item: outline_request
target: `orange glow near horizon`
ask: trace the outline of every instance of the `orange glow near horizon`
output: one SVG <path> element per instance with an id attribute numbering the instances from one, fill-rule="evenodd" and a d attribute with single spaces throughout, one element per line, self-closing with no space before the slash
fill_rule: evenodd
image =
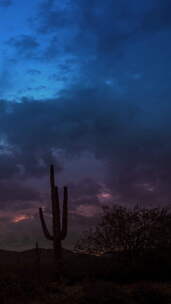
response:
<path id="1" fill-rule="evenodd" d="M 17 223 L 28 219 L 31 217 L 27 215 L 19 215 L 15 217 L 14 218 L 12 221 L 13 223 Z"/>

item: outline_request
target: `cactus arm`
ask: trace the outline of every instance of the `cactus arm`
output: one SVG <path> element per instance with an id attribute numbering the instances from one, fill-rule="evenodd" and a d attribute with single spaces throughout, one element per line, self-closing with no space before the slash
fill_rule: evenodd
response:
<path id="1" fill-rule="evenodd" d="M 43 213 L 42 208 L 39 208 L 39 214 L 42 227 L 45 237 L 50 240 L 53 240 L 53 236 L 51 236 L 46 225 L 46 222 L 45 222 Z"/>
<path id="2" fill-rule="evenodd" d="M 62 240 L 64 240 L 66 238 L 68 227 L 68 191 L 67 187 L 64 187 L 64 193 L 63 208 L 62 223 L 61 239 Z"/>

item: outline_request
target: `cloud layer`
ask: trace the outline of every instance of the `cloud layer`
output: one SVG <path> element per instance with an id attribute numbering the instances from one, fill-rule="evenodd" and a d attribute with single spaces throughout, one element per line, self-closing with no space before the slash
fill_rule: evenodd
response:
<path id="1" fill-rule="evenodd" d="M 169 0 L 146 0 L 142 2 L 123 0 L 119 1 L 79 0 L 58 2 L 53 0 L 30 1 L 24 4 L 14 1 L 0 1 L 0 9 L 2 14 L 0 69 L 0 214 L 3 224 L 3 233 L 14 227 L 15 234 L 10 237 L 16 240 L 19 227 L 23 225 L 25 232 L 30 225 L 37 237 L 42 234 L 36 223 L 37 208 L 41 205 L 46 207 L 47 218 L 50 212 L 49 206 L 48 169 L 51 163 L 55 164 L 59 185 L 68 184 L 71 196 L 70 209 L 72 237 L 68 238 L 68 244 L 72 243 L 81 230 L 94 223 L 101 204 L 106 203 L 160 205 L 170 204 L 171 162 L 171 125 L 170 121 L 171 107 L 170 74 L 171 68 L 170 55 L 171 49 L 170 36 L 171 30 L 170 13 L 171 5 Z M 15 222 L 15 218 L 24 219 L 24 215 L 26 220 Z M 31 242 L 24 239 L 23 244 Z"/>

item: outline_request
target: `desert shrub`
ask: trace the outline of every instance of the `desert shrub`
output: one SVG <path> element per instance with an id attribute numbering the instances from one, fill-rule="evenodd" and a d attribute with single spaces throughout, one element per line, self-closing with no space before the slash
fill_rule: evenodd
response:
<path id="1" fill-rule="evenodd" d="M 130 208 L 114 205 L 112 208 L 104 207 L 98 224 L 93 229 L 84 232 L 80 239 L 77 242 L 75 246 L 75 251 L 87 253 L 100 254 L 107 252 L 124 252 L 129 254 L 130 258 L 135 258 L 135 256 L 140 255 L 146 250 L 152 249 L 171 248 L 171 212 L 166 208 L 140 208 L 138 207 Z"/>

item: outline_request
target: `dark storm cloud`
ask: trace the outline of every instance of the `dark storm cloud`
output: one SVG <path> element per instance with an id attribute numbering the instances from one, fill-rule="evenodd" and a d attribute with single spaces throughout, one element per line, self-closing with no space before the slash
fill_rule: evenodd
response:
<path id="1" fill-rule="evenodd" d="M 160 0 L 154 1 L 154 5 L 144 17 L 143 19 L 142 26 L 143 31 L 149 32 L 147 31 L 152 31 L 152 32 L 161 30 L 167 28 L 171 26 L 171 20 L 170 16 L 171 8 L 171 2 L 168 0 L 165 1 Z"/>
<path id="2" fill-rule="evenodd" d="M 31 146 L 31 141 L 29 144 L 29 137 L 28 139 L 28 145 L 22 145 L 13 143 L 17 148 L 10 151 L 3 147 L 0 154 L 0 165 L 1 169 L 0 174 L 0 180 L 8 178 L 18 178 L 20 179 L 25 178 L 36 177 L 38 178 L 46 175 L 49 164 L 54 163 L 56 164 L 56 170 L 59 171 L 62 169 L 60 164 L 56 160 L 53 155 L 52 151 L 50 150 L 51 146 L 48 148 L 41 149 L 33 146 Z"/>
<path id="3" fill-rule="evenodd" d="M 79 1 L 69 2 L 64 9 L 54 1 L 46 1 L 42 2 L 39 8 L 39 12 L 36 18 L 37 27 L 40 32 L 48 34 L 58 33 L 59 38 L 64 28 L 68 33 L 68 40 L 64 39 L 64 41 L 66 52 L 71 52 L 75 54 L 88 54 L 95 53 L 98 55 L 103 54 L 112 56 L 117 54 L 117 48 L 123 47 L 125 43 L 139 39 L 143 33 L 147 34 L 151 32 L 158 31 L 163 28 L 170 27 L 170 1 L 145 1 L 139 4 L 135 1 L 122 0 L 118 2 L 109 0 L 105 2 L 97 0 L 92 1 L 78 0 Z"/>
<path id="4" fill-rule="evenodd" d="M 13 177 L 18 174 L 19 174 L 19 166 L 18 168 L 16 160 L 16 155 L 8 155 L 4 154 L 5 152 L 3 148 L 0 157 L 0 165 L 1 169 L 0 174 L 0 179 L 11 177 Z"/>
<path id="5" fill-rule="evenodd" d="M 60 4 L 54 1 L 45 0 L 40 3 L 38 11 L 38 15 L 36 17 L 34 21 L 39 31 L 44 34 L 51 32 L 56 32 L 57 28 L 62 28 L 72 23 L 72 18 L 71 13 L 72 15 L 72 10 L 70 11 L 63 9 L 60 8 Z"/>
<path id="6" fill-rule="evenodd" d="M 13 1 L 11 0 L 0 0 L 0 7 L 8 7 L 12 5 L 13 3 Z"/>
<path id="7" fill-rule="evenodd" d="M 165 90 L 166 85 L 169 87 L 168 79 L 168 74 L 164 68 L 168 65 L 169 55 L 164 54 L 164 63 L 161 63 L 161 45 L 167 50 L 167 36 L 163 40 L 159 30 L 169 28 L 169 22 L 165 22 L 169 11 L 169 2 L 153 1 L 144 1 L 138 4 L 134 1 L 123 0 L 118 2 L 109 0 L 105 2 L 96 0 L 92 1 L 79 0 L 72 2 L 68 2 L 64 9 L 61 4 L 55 1 L 42 1 L 35 19 L 37 34 L 46 34 L 46 46 L 34 57 L 43 62 L 48 62 L 53 61 L 58 73 L 54 73 L 49 77 L 49 81 L 78 82 L 81 87 L 84 82 L 91 86 L 103 86 L 106 81 L 111 78 L 114 82 L 117 79 L 115 94 L 117 92 L 123 94 L 125 87 L 130 99 L 133 95 L 138 99 L 140 98 L 138 90 L 146 91 L 144 95 L 149 94 L 158 96 L 159 92 L 154 93 L 154 88 L 157 84 L 159 90 Z M 144 79 L 136 83 L 129 78 L 137 75 L 141 78 L 144 73 L 145 75 Z M 72 57 L 65 63 L 62 58 L 68 55 Z M 73 68 L 76 66 L 77 75 L 71 76 Z M 154 31 L 158 34 L 157 38 L 152 37 Z M 60 59 L 64 67 L 60 66 Z M 153 65 L 153 68 L 148 68 Z"/>
<path id="8" fill-rule="evenodd" d="M 29 35 L 22 35 L 20 36 L 11 38 L 8 42 L 7 40 L 7 45 L 8 45 L 15 48 L 18 54 L 19 55 L 25 57 L 30 57 L 30 58 L 35 56 L 35 51 L 36 53 L 38 46 L 39 48 L 39 44 L 36 39 L 36 38 Z"/>
<path id="9" fill-rule="evenodd" d="M 85 205 L 94 207 L 99 205 L 98 196 L 99 193 L 101 192 L 102 188 L 99 184 L 98 181 L 94 181 L 94 180 L 90 178 L 85 178 L 87 179 L 80 180 L 80 182 L 76 183 L 69 183 L 68 186 L 70 193 L 72 194 L 70 200 L 70 209 L 73 210 L 74 210 L 80 206 L 84 206 Z M 79 210 L 78 213 L 76 214 L 79 214 Z"/>
<path id="10" fill-rule="evenodd" d="M 111 74 L 110 70 L 115 70 L 116 61 L 121 60 L 127 52 L 127 48 L 132 44 L 154 35 L 154 32 L 159 33 L 162 29 L 166 29 L 170 28 L 170 1 L 153 0 L 149 1 L 146 0 L 141 3 L 134 1 L 123 0 L 118 2 L 109 0 L 108 1 L 90 0 L 77 0 L 68 2 L 63 5 L 55 1 L 42 1 L 35 19 L 36 28 L 40 34 L 46 34 L 50 43 L 45 49 L 41 59 L 47 61 L 56 59 L 62 54 L 68 54 L 76 56 L 78 64 L 80 65 L 81 70 L 92 82 L 96 82 L 100 75 Z"/>
<path id="11" fill-rule="evenodd" d="M 32 150 L 37 151 L 37 156 L 39 156 L 39 151 L 45 151 L 50 148 L 57 148 L 65 149 L 69 153 L 79 153 L 87 149 L 92 149 L 93 145 L 98 145 L 99 137 L 104 132 L 109 132 L 108 136 L 112 139 L 114 135 L 110 131 L 118 132 L 117 129 L 121 127 L 120 122 L 120 118 L 122 110 L 119 105 L 118 106 L 114 100 L 114 103 L 111 95 L 107 96 L 107 91 L 98 92 L 94 89 L 82 89 L 74 91 L 70 91 L 68 97 L 63 97 L 62 99 L 50 100 L 47 102 L 28 100 L 18 104 L 12 104 L 10 113 L 6 113 L 1 121 L 2 130 L 7 136 L 10 143 L 24 150 Z M 109 108 L 105 108 L 104 99 L 107 98 Z M 99 154 L 103 153 L 102 150 Z"/>
<path id="12" fill-rule="evenodd" d="M 40 197 L 39 193 L 34 190 L 31 186 L 25 185 L 20 181 L 19 182 L 8 178 L 8 180 L 6 180 L 0 181 L 0 196 L 1 198 L 0 209 L 3 210 L 5 209 L 16 210 L 16 204 L 20 205 L 18 206 L 20 210 L 23 209 L 27 208 L 31 206 L 31 202 L 35 201 L 39 202 L 40 201 Z M 25 208 L 22 207 L 24 206 Z"/>
<path id="13" fill-rule="evenodd" d="M 2 110 L 0 116 L 0 124 L 2 128 L 0 132 L 1 138 L 5 137 L 8 142 L 12 145 L 12 149 L 4 147 L 3 141 L 2 144 L 2 149 L 6 150 L 0 156 L 1 169 L 1 177 L 5 176 L 6 177 L 12 175 L 18 175 L 20 166 L 24 168 L 23 174 L 27 176 L 36 176 L 38 177 L 46 174 L 47 166 L 55 161 L 57 170 L 61 170 L 61 166 L 56 161 L 51 150 L 53 138 L 48 139 L 49 126 L 45 124 L 51 120 L 51 118 L 47 116 L 53 114 L 48 111 L 48 106 L 45 102 L 44 105 L 38 101 L 38 104 L 28 100 L 17 104 L 6 104 L 1 100 Z M 40 113 L 42 107 L 42 118 Z M 47 141 L 43 140 L 47 137 Z"/>
<path id="14" fill-rule="evenodd" d="M 64 42 L 61 40 L 62 47 L 65 47 L 66 52 L 79 53 L 96 51 L 97 48 L 101 49 L 105 48 L 113 49 L 119 43 L 128 39 L 130 35 L 134 32 L 134 28 L 136 25 L 132 24 L 131 17 L 125 22 L 125 16 L 121 16 L 121 12 L 123 9 L 122 4 L 120 5 L 109 1 L 105 3 L 100 1 L 76 1 L 65 6 L 65 9 L 61 8 L 60 5 L 55 5 L 55 1 L 46 1 L 39 7 L 39 12 L 35 20 L 36 20 L 37 28 L 40 33 L 52 34 L 53 32 L 60 37 L 61 33 L 64 29 L 69 32 L 64 34 L 65 36 Z M 125 23 L 129 22 L 128 26 L 122 27 L 122 21 Z"/>
<path id="15" fill-rule="evenodd" d="M 72 90 L 65 91 L 63 96 L 59 99 L 44 101 L 27 100 L 17 104 L 12 104 L 10 110 L 5 113 L 0 122 L 1 132 L 6 135 L 7 141 L 19 151 L 22 151 L 18 163 L 24 167 L 29 176 L 39 176 L 44 175 L 50 162 L 56 161 L 53 157 L 52 150 L 58 149 L 62 149 L 67 157 L 75 157 L 86 151 L 93 153 L 97 159 L 106 162 L 110 178 L 106 181 L 114 193 L 118 193 L 122 200 L 131 200 L 140 198 L 155 200 L 158 194 L 158 199 L 166 199 L 167 192 L 167 202 L 171 197 L 169 187 L 171 180 L 171 153 L 170 134 L 171 126 L 169 113 L 171 109 L 169 104 L 164 103 L 155 109 L 155 113 L 151 118 L 151 113 L 145 112 L 141 107 L 126 99 L 114 99 L 112 90 L 103 88 L 99 89 L 82 89 L 72 87 Z M 94 203 L 96 204 L 95 198 L 98 191 L 95 187 Z M 94 193 L 91 186 L 89 184 L 90 192 Z M 79 190 L 75 190 L 76 196 L 79 195 Z M 39 163 L 39 159 L 43 161 L 43 166 Z M 162 115 L 165 115 L 165 119 L 164 124 Z M 86 193 L 86 189 L 80 191 Z M 11 163 L 9 168 L 13 168 Z M 14 162 L 16 166 L 16 158 Z"/>

